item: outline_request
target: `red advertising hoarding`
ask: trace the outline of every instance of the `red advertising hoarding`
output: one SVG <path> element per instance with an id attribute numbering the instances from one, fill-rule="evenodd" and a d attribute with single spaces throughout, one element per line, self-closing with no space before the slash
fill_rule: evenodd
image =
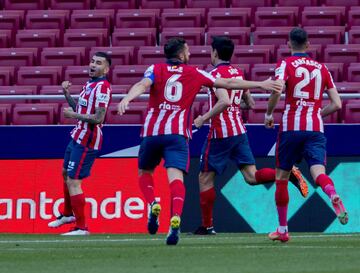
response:
<path id="1" fill-rule="evenodd" d="M 47 227 L 48 222 L 54 219 L 54 214 L 58 215 L 63 206 L 62 179 L 62 160 L 1 160 L 0 187 L 0 232 L 23 233 L 60 233 L 68 231 L 72 226 L 66 225 L 57 229 L 51 229 Z M 137 175 L 137 158 L 116 158 L 114 159 L 97 159 L 92 169 L 91 176 L 83 181 L 83 190 L 86 197 L 86 214 L 90 233 L 143 233 L 147 232 L 146 228 L 148 207 L 139 189 Z M 167 232 L 170 215 L 170 203 L 169 188 L 165 168 L 159 167 L 155 173 L 155 194 L 160 199 L 162 207 L 159 232 Z"/>

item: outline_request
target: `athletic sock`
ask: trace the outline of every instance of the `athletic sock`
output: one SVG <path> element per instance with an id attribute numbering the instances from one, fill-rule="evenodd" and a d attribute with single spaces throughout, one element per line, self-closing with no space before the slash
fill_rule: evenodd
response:
<path id="1" fill-rule="evenodd" d="M 213 209 L 215 201 L 216 195 L 216 193 L 214 187 L 213 187 L 205 191 L 201 192 L 200 193 L 200 202 L 202 218 L 202 225 L 205 227 L 212 227 L 213 225 Z"/>
<path id="2" fill-rule="evenodd" d="M 185 187 L 182 181 L 178 179 L 174 179 L 170 184 L 171 201 L 172 205 L 172 211 L 171 216 L 178 215 L 180 218 L 182 213 L 185 196 Z"/>

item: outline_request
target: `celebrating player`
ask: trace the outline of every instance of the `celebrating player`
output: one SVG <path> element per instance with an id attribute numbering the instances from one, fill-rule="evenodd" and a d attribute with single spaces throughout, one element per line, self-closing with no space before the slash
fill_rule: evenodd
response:
<path id="1" fill-rule="evenodd" d="M 63 109 L 65 117 L 79 120 L 76 127 L 71 132 L 71 140 L 66 149 L 65 154 L 62 174 L 64 179 L 63 192 L 64 190 L 64 209 L 61 215 L 55 220 L 49 223 L 48 226 L 54 228 L 70 223 L 76 222 L 75 229 L 61 235 L 89 235 L 84 212 L 85 204 L 85 198 L 81 186 L 82 180 L 90 175 L 90 171 L 98 152 L 101 147 L 103 138 L 101 129 L 105 118 L 106 112 L 111 96 L 111 88 L 106 76 L 111 65 L 111 59 L 106 53 L 98 52 L 92 56 L 89 66 L 89 75 L 91 78 L 84 86 L 82 90 L 77 105 L 71 96 L 70 91 L 71 83 L 68 81 L 63 81 L 62 86 L 65 97 L 71 107 Z"/>
<path id="2" fill-rule="evenodd" d="M 209 111 L 202 116 L 198 116 L 193 122 L 197 127 L 201 127 L 204 123 L 209 120 L 213 112 L 220 108 L 221 113 L 213 117 L 210 121 L 210 128 L 209 133 L 202 150 L 199 179 L 200 195 L 200 202 L 202 218 L 202 225 L 193 233 L 199 235 L 216 235 L 213 225 L 213 210 L 216 194 L 214 187 L 215 176 L 222 174 L 226 167 L 229 159 L 233 160 L 237 165 L 247 183 L 251 185 L 257 185 L 267 183 L 273 183 L 275 180 L 275 170 L 270 168 L 256 169 L 255 160 L 249 145 L 245 127 L 241 119 L 240 105 L 242 98 L 250 109 L 255 105 L 249 90 L 228 90 L 219 88 L 214 92 L 209 92 L 209 103 L 210 107 Z M 226 37 L 213 37 L 211 56 L 211 61 L 215 68 L 210 74 L 215 77 L 244 79 L 243 72 L 238 68 L 229 64 L 234 50 L 234 44 L 232 40 Z M 291 172 L 290 180 L 297 186 L 303 196 L 306 197 L 308 193 L 308 187 L 299 170 L 294 167 Z M 225 101 L 222 97 L 226 97 Z"/>
<path id="3" fill-rule="evenodd" d="M 170 228 L 166 241 L 169 245 L 178 244 L 181 217 L 185 195 L 185 188 L 183 184 L 183 173 L 188 171 L 189 163 L 189 155 L 188 140 L 191 136 L 191 107 L 196 95 L 200 90 L 202 86 L 236 89 L 261 88 L 278 92 L 282 85 L 270 80 L 259 82 L 246 81 L 234 78 L 230 79 L 215 78 L 209 74 L 186 64 L 189 60 L 189 49 L 184 39 L 180 38 L 173 38 L 168 40 L 164 47 L 164 52 L 167 59 L 166 63 L 152 64 L 146 71 L 143 79 L 134 85 L 126 96 L 118 105 L 119 114 L 124 114 L 130 102 L 150 88 L 149 110 L 141 133 L 142 139 L 139 154 L 139 186 L 146 200 L 151 206 L 148 222 L 148 230 L 150 234 L 155 234 L 158 229 L 158 219 L 161 208 L 159 204 L 155 201 L 153 175 L 154 170 L 162 158 L 164 159 L 170 185 L 172 211 L 171 212 Z"/>
<path id="4" fill-rule="evenodd" d="M 276 79 L 284 85 L 286 95 L 285 108 L 280 126 L 276 150 L 276 190 L 275 197 L 279 220 L 279 226 L 275 232 L 269 234 L 270 239 L 285 242 L 289 240 L 287 221 L 287 211 L 289 199 L 287 185 L 291 168 L 295 162 L 300 161 L 303 157 L 307 161 L 311 175 L 314 180 L 330 198 L 336 214 L 341 224 L 346 224 L 348 220 L 348 215 L 330 177 L 325 174 L 326 154 L 326 139 L 324 135 L 323 117 L 341 109 L 341 101 L 331 75 L 326 66 L 312 59 L 305 53 L 309 45 L 307 33 L 301 28 L 295 28 L 290 32 L 288 44 L 291 50 L 292 56 L 278 63 L 276 70 Z M 274 125 L 273 112 L 280 97 L 280 93 L 271 93 L 265 118 L 265 126 L 271 129 Z M 321 109 L 324 90 L 326 90 L 331 103 Z"/>

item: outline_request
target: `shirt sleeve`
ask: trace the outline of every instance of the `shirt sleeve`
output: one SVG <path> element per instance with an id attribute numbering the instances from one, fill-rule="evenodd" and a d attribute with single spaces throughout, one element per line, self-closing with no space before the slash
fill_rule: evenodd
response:
<path id="1" fill-rule="evenodd" d="M 275 71 L 275 79 L 278 80 L 282 80 L 286 81 L 288 78 L 287 68 L 287 64 L 285 60 L 280 61 L 282 62 L 278 62 Z"/>
<path id="2" fill-rule="evenodd" d="M 326 65 L 324 65 L 325 81 L 326 81 L 325 83 L 326 89 L 330 89 L 335 87 L 335 85 L 331 74 Z"/>
<path id="3" fill-rule="evenodd" d="M 149 79 L 154 83 L 155 78 L 154 69 L 154 65 L 152 65 L 148 67 L 144 73 L 144 78 L 148 78 Z"/>
<path id="4" fill-rule="evenodd" d="M 216 80 L 212 75 L 204 71 L 197 68 L 196 70 L 197 72 L 197 78 L 199 82 L 203 86 L 209 87 L 212 88 Z"/>
<path id="5" fill-rule="evenodd" d="M 107 108 L 110 100 L 111 94 L 111 87 L 105 84 L 102 84 L 98 86 L 96 90 L 96 98 L 95 107 L 98 108 Z"/>

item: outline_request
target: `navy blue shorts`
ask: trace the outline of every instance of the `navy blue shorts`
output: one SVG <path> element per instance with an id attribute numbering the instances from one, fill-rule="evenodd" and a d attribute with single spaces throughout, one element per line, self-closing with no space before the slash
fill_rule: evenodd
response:
<path id="1" fill-rule="evenodd" d="M 154 136 L 144 137 L 141 142 L 140 147 L 138 161 L 138 165 L 139 169 L 148 170 L 153 170 L 156 166 L 160 164 L 161 159 L 163 158 L 165 162 L 164 165 L 165 168 L 170 168 L 170 167 L 179 169 L 187 173 L 189 168 L 189 148 L 187 139 L 181 135 L 160 135 L 158 136 Z"/>
<path id="2" fill-rule="evenodd" d="M 67 170 L 67 175 L 72 179 L 82 179 L 88 177 L 90 173 L 91 168 L 97 156 L 98 150 L 87 148 L 79 144 L 72 139 L 68 145 L 66 149 L 64 159 L 63 168 Z"/>
<path id="3" fill-rule="evenodd" d="M 306 160 L 309 167 L 313 165 L 326 165 L 326 139 L 323 133 L 319 132 L 303 131 L 289 131 L 285 132 L 279 132 L 276 148 L 276 167 L 286 171 L 290 171 L 295 163 L 299 163 L 303 158 Z"/>
<path id="4" fill-rule="evenodd" d="M 229 159 L 234 161 L 240 169 L 245 165 L 255 165 L 255 160 L 249 145 L 247 134 L 243 134 L 241 135 L 219 139 L 207 139 L 204 144 L 202 150 L 202 154 L 200 160 L 200 169 L 202 172 L 206 172 L 215 171 L 216 175 L 221 175 L 224 171 L 228 163 Z"/>

